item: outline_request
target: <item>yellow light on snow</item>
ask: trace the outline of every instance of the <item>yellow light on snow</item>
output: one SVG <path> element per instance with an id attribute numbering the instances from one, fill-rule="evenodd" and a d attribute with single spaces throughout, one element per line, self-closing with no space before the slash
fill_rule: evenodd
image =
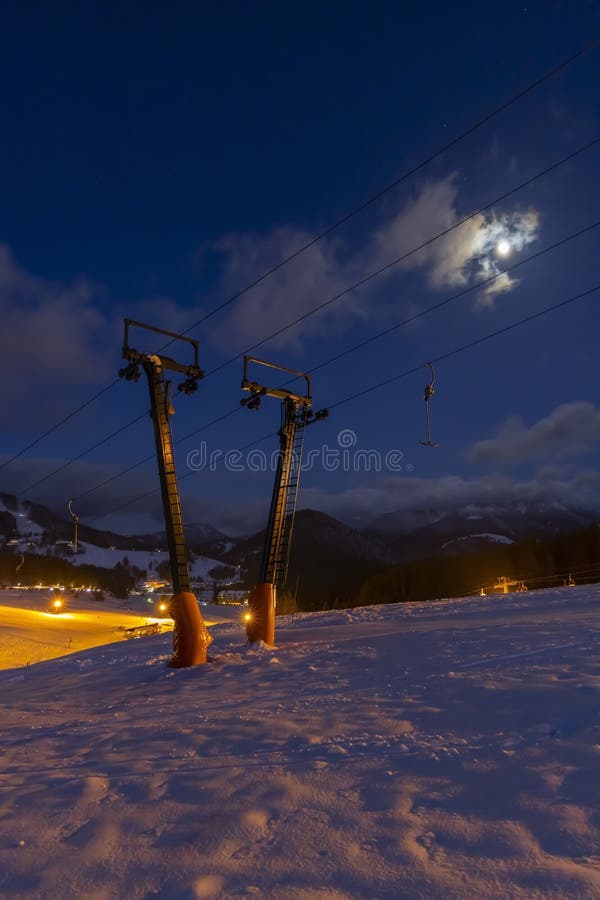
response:
<path id="1" fill-rule="evenodd" d="M 56 609 L 60 609 L 62 606 L 62 601 L 58 598 L 53 601 L 53 607 Z"/>

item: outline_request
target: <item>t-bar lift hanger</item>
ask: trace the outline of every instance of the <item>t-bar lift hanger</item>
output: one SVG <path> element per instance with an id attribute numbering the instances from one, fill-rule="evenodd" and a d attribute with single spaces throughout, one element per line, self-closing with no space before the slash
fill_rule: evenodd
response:
<path id="1" fill-rule="evenodd" d="M 429 403 L 434 394 L 435 374 L 432 362 L 426 363 L 431 371 L 431 381 L 425 386 L 424 393 L 424 398 L 426 418 L 427 437 L 425 441 L 418 442 L 423 446 L 434 447 L 439 446 L 439 442 L 433 442 L 431 439 L 430 418 L 429 409 Z"/>

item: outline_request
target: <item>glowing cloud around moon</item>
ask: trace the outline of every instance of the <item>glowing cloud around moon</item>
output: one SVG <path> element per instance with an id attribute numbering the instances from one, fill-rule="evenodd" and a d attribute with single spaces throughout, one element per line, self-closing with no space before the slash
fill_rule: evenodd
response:
<path id="1" fill-rule="evenodd" d="M 504 257 L 508 256 L 511 250 L 511 246 L 508 240 L 502 239 L 497 242 L 496 251 L 499 256 Z"/>

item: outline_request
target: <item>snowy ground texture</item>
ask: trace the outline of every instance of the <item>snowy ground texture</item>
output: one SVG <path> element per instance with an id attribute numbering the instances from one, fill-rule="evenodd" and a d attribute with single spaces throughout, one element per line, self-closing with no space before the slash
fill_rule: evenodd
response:
<path id="1" fill-rule="evenodd" d="M 165 667 L 172 636 L 164 635 L 101 647 L 24 668 L 1 671 L 0 896 L 32 898 L 169 898 L 182 900 L 246 897 L 319 900 L 350 898 L 600 898 L 600 587 L 316 614 L 278 623 L 277 649 L 245 650 L 239 624 L 214 626 L 213 664 L 176 672 Z"/>

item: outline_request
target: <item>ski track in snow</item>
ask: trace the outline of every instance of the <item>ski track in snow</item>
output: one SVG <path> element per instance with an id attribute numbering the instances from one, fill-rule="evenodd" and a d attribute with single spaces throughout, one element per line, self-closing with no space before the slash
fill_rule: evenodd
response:
<path id="1" fill-rule="evenodd" d="M 3 728 L 0 746 L 0 897 L 35 898 L 114 898 L 182 900 L 254 897 L 311 900 L 353 898 L 600 898 L 600 586 L 512 595 L 337 611 L 277 619 L 277 647 L 247 648 L 238 622 L 213 626 L 212 664 L 185 670 L 167 669 L 172 637 L 163 635 L 99 647 L 31 666 L 0 671 Z"/>

